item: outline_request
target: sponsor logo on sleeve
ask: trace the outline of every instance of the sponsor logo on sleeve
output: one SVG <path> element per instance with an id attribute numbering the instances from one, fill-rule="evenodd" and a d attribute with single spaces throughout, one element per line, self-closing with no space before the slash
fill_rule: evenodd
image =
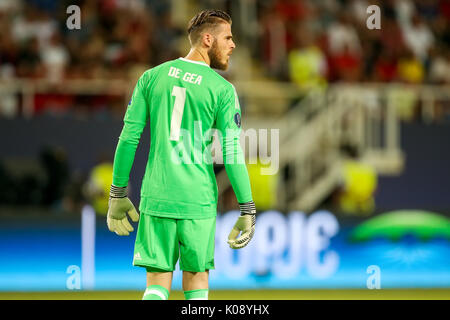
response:
<path id="1" fill-rule="evenodd" d="M 236 124 L 240 129 L 241 126 L 241 117 L 239 113 L 236 113 L 234 116 L 234 120 Z"/>

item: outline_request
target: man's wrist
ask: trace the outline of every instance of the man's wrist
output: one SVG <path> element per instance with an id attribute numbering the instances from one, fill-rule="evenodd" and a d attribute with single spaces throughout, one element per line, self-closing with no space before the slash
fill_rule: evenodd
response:
<path id="1" fill-rule="evenodd" d="M 119 187 L 112 185 L 111 186 L 110 193 L 110 197 L 113 198 L 123 198 L 127 197 L 127 186 L 123 187 Z"/>
<path id="2" fill-rule="evenodd" d="M 241 215 L 255 215 L 256 213 L 256 209 L 254 201 L 248 201 L 250 202 L 243 203 L 239 203 Z"/>

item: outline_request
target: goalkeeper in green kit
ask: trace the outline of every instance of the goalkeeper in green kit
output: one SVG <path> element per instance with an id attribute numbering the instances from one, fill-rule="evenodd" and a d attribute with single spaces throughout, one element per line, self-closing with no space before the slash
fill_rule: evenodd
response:
<path id="1" fill-rule="evenodd" d="M 214 248 L 218 193 L 211 155 L 211 146 L 215 129 L 222 143 L 224 165 L 242 212 L 227 238 L 230 248 L 237 249 L 245 247 L 252 239 L 255 229 L 255 207 L 252 197 L 249 178 L 240 144 L 241 111 L 234 86 L 212 69 L 227 70 L 229 58 L 235 46 L 232 37 L 230 16 L 221 10 L 204 10 L 189 21 L 188 31 L 191 49 L 186 57 L 166 62 L 146 71 L 138 80 L 124 118 L 124 124 L 115 153 L 113 173 L 113 183 L 111 187 L 107 223 L 109 230 L 119 235 L 127 235 L 134 230 L 127 218 L 127 213 L 134 222 L 139 221 L 134 251 L 133 265 L 147 268 L 147 287 L 142 300 L 168 300 L 173 272 L 179 258 L 183 275 L 182 285 L 186 299 L 208 299 L 208 271 L 214 268 Z M 127 196 L 127 185 L 136 150 L 142 132 L 148 121 L 150 125 L 150 151 L 141 190 L 140 216 Z"/>

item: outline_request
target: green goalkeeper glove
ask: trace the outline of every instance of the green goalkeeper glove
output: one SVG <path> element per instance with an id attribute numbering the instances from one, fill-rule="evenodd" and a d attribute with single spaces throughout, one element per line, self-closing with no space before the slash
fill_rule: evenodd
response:
<path id="1" fill-rule="evenodd" d="M 256 215 L 256 210 L 254 202 L 251 201 L 243 204 L 239 204 L 240 208 L 241 214 L 238 219 L 230 233 L 228 237 L 228 243 L 232 249 L 239 249 L 245 247 L 249 243 L 253 236 L 255 231 Z M 242 232 L 241 236 L 236 239 L 240 232 Z"/>
<path id="2" fill-rule="evenodd" d="M 117 187 L 112 185 L 110 190 L 109 205 L 107 216 L 107 221 L 108 229 L 112 232 L 114 232 L 118 235 L 127 235 L 134 230 L 128 220 L 126 216 L 127 212 L 133 222 L 137 222 L 139 219 L 139 214 L 130 200 L 127 196 L 127 187 Z"/>

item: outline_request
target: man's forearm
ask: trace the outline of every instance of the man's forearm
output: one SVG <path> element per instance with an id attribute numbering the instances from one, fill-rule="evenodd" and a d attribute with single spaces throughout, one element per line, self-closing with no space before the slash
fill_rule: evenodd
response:
<path id="1" fill-rule="evenodd" d="M 113 185 L 119 187 L 124 187 L 128 185 L 129 177 L 134 160 L 135 154 L 137 148 L 136 144 L 129 143 L 128 141 L 119 139 L 119 142 L 117 146 L 115 155 L 114 159 L 113 170 Z"/>
<path id="2" fill-rule="evenodd" d="M 145 126 L 145 124 L 136 123 L 125 121 L 125 124 L 121 133 L 118 144 L 116 150 L 114 159 L 113 172 L 113 185 L 119 187 L 124 187 L 128 185 L 129 177 L 134 160 L 137 147 L 138 146 L 141 134 Z"/>
<path id="3" fill-rule="evenodd" d="M 238 135 L 233 137 L 229 137 L 224 139 L 223 143 L 224 149 L 223 158 L 226 171 L 236 196 L 238 203 L 245 203 L 253 200 L 252 197 L 250 181 L 247 169 L 245 163 L 245 159 L 240 145 Z"/>
<path id="4" fill-rule="evenodd" d="M 244 203 L 248 202 L 252 200 L 252 195 L 251 191 L 250 182 L 247 169 L 245 164 L 230 164 L 225 166 L 225 168 L 230 181 L 236 196 L 238 203 Z"/>

